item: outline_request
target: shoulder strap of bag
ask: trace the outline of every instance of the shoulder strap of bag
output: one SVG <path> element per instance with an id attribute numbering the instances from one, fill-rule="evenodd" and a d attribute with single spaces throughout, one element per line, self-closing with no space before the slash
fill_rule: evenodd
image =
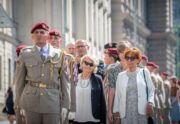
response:
<path id="1" fill-rule="evenodd" d="M 147 82 L 144 69 L 143 68 L 143 72 L 144 80 L 146 84 L 146 90 L 147 100 L 148 102 L 148 95 L 149 97 L 148 93 L 148 89 Z"/>

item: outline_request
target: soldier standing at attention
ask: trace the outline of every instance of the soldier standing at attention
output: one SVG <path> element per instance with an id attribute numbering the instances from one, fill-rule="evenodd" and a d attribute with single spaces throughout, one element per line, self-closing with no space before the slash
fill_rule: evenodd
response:
<path id="1" fill-rule="evenodd" d="M 78 79 L 77 74 L 78 74 L 76 65 L 74 59 L 75 58 L 71 55 L 62 50 L 61 54 L 64 54 L 62 58 L 63 59 L 63 63 L 62 65 L 64 70 L 69 78 L 71 82 L 70 87 L 71 85 L 70 96 L 71 94 L 70 99 L 71 97 L 70 106 L 68 112 L 68 117 L 64 122 L 63 120 L 63 124 L 68 124 L 68 120 L 73 120 L 75 119 L 76 105 L 76 97 L 75 86 L 77 82 L 77 77 Z M 49 32 L 49 36 L 48 41 L 52 46 L 59 49 L 61 46 L 62 41 L 61 36 L 61 35 L 60 31 L 54 29 Z"/>
<path id="2" fill-rule="evenodd" d="M 31 33 L 34 46 L 30 48 L 26 48 L 21 51 L 19 58 L 17 62 L 15 82 L 16 86 L 16 94 L 15 109 L 24 109 L 26 117 L 27 124 L 59 124 L 60 120 L 60 103 L 62 103 L 62 118 L 65 118 L 67 111 L 69 107 L 70 96 L 69 91 L 69 79 L 66 75 L 64 71 L 61 72 L 61 75 L 59 75 L 59 71 L 61 68 L 61 61 L 60 50 L 52 47 L 51 45 L 47 43 L 48 33 L 49 28 L 48 25 L 42 22 L 37 24 L 32 28 Z"/>
<path id="3" fill-rule="evenodd" d="M 19 124 L 25 124 L 25 115 L 24 117 L 23 113 L 20 112 L 20 109 L 15 109 L 16 111 L 15 110 L 16 116 L 16 123 Z M 17 47 L 16 50 L 17 57 L 19 57 L 20 51 L 25 48 L 29 46 L 23 45 L 21 45 Z M 16 77 L 15 75 L 14 78 Z M 17 62 L 17 64 L 18 64 L 18 63 Z M 13 84 L 14 86 L 14 83 Z"/>
<path id="4" fill-rule="evenodd" d="M 165 91 L 165 95 L 164 99 L 165 97 L 164 104 L 165 105 L 164 108 L 163 112 L 164 114 L 164 122 L 163 120 L 164 124 L 170 124 L 171 122 L 170 114 L 171 102 L 171 85 L 169 79 L 168 81 L 168 76 L 167 72 L 163 72 L 162 74 L 161 72 L 161 76 L 163 80 L 163 82 L 164 86 L 163 84 Z"/>

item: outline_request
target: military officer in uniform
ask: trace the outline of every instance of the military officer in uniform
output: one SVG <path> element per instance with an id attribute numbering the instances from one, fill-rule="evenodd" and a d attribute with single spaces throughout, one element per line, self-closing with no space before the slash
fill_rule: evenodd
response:
<path id="1" fill-rule="evenodd" d="M 163 120 L 164 124 L 170 124 L 171 122 L 170 114 L 171 104 L 171 85 L 169 79 L 168 81 L 168 76 L 167 72 L 163 72 L 161 75 L 161 78 L 162 76 L 165 91 L 165 95 L 164 99 L 165 97 L 164 104 L 164 111 L 163 109 L 164 117 L 164 122 Z"/>
<path id="2" fill-rule="evenodd" d="M 68 120 L 73 120 L 75 119 L 76 105 L 76 95 L 75 88 L 76 90 L 75 85 L 76 85 L 78 76 L 76 75 L 78 74 L 76 65 L 74 59 L 75 58 L 71 55 L 62 50 L 63 52 L 62 51 L 63 61 L 63 68 L 69 78 L 71 82 L 70 87 L 71 85 L 70 96 L 71 94 L 70 99 L 71 97 L 70 106 L 68 112 L 68 119 L 67 119 L 62 123 L 67 124 L 68 124 Z M 60 31 L 54 29 L 49 32 L 49 36 L 48 41 L 52 46 L 59 49 L 61 46 L 62 41 L 61 36 L 61 35 Z"/>
<path id="3" fill-rule="evenodd" d="M 31 30 L 32 38 L 34 45 L 33 47 L 26 48 L 21 51 L 18 61 L 16 72 L 15 82 L 16 86 L 16 92 L 15 109 L 24 109 L 26 118 L 26 124 L 59 124 L 60 120 L 60 103 L 62 103 L 61 108 L 62 106 L 62 118 L 65 118 L 67 111 L 69 107 L 70 96 L 69 91 L 69 79 L 66 75 L 64 71 L 62 71 L 60 76 L 59 72 L 61 68 L 61 59 L 60 50 L 52 47 L 51 45 L 47 43 L 48 33 L 49 28 L 48 25 L 42 22 L 35 25 Z"/>
<path id="4" fill-rule="evenodd" d="M 159 66 L 156 64 L 154 64 L 154 70 L 153 71 L 156 77 L 158 86 L 157 87 L 157 94 L 160 106 L 159 110 L 158 108 L 158 112 L 159 118 L 158 116 L 159 120 L 158 118 L 158 124 L 163 124 L 164 123 L 163 120 L 164 122 L 163 118 L 164 112 L 163 114 L 164 104 L 165 97 L 164 99 L 165 95 L 165 91 L 164 88 L 163 81 L 159 74 Z"/>
<path id="5" fill-rule="evenodd" d="M 144 67 L 145 67 L 148 61 L 148 57 L 146 55 L 142 55 L 142 58 L 140 63 L 139 66 L 143 68 Z"/>
<path id="6" fill-rule="evenodd" d="M 20 113 L 20 109 L 15 109 L 16 117 L 16 123 L 19 124 L 25 124 L 25 117 L 21 111 Z M 20 51 L 25 48 L 29 46 L 23 45 L 21 45 L 17 47 L 16 50 L 17 57 L 19 57 Z M 18 60 L 17 63 L 16 64 L 18 64 Z M 16 77 L 16 76 L 17 75 L 13 76 Z M 17 66 L 18 65 L 16 65 L 16 66 Z M 13 82 L 13 84 L 14 84 L 14 83 Z"/>
<path id="7" fill-rule="evenodd" d="M 155 102 L 154 109 L 154 122 L 158 124 L 159 121 L 160 123 L 160 117 L 159 119 L 160 116 L 158 111 L 160 108 L 160 102 L 158 98 L 158 80 L 156 76 L 153 71 L 154 71 L 154 67 L 155 63 L 153 62 L 147 62 L 146 68 L 149 70 L 151 77 L 153 83 L 155 88 L 154 99 L 154 104 Z"/>

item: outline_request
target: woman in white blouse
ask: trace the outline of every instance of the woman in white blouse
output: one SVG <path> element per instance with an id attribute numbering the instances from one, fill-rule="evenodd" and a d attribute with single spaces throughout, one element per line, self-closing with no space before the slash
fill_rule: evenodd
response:
<path id="1" fill-rule="evenodd" d="M 82 72 L 78 77 L 78 82 L 76 88 L 76 113 L 75 117 L 74 124 L 106 124 L 106 108 L 104 94 L 103 89 L 102 82 L 101 78 L 93 73 L 95 71 L 97 64 L 94 59 L 90 56 L 89 55 L 85 55 L 81 60 L 80 66 L 82 70 Z"/>
<path id="2" fill-rule="evenodd" d="M 152 82 L 150 76 L 149 72 L 144 68 L 138 68 L 138 64 L 140 63 L 141 59 L 141 53 L 139 49 L 137 48 L 127 48 L 124 52 L 124 56 L 126 61 L 126 65 L 127 69 L 119 74 L 117 78 L 116 84 L 116 88 L 114 105 L 113 112 L 115 113 L 116 117 L 117 123 L 119 123 L 121 117 L 121 123 L 124 124 L 147 124 L 147 117 L 151 116 L 151 118 L 153 113 L 154 93 L 154 87 Z"/>

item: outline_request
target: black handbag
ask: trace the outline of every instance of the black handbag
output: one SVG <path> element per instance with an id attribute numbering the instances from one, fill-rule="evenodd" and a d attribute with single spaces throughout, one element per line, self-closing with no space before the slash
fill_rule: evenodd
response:
<path id="1" fill-rule="evenodd" d="M 2 112 L 3 113 L 7 113 L 7 111 L 6 107 L 7 106 L 3 107 Z"/>
<path id="2" fill-rule="evenodd" d="M 148 102 L 148 95 L 149 97 L 148 92 L 148 88 L 146 79 L 144 70 L 143 68 L 143 72 L 144 80 L 146 84 L 146 90 L 147 100 Z M 149 117 L 147 118 L 148 124 L 154 124 L 154 121 L 152 117 Z"/>

